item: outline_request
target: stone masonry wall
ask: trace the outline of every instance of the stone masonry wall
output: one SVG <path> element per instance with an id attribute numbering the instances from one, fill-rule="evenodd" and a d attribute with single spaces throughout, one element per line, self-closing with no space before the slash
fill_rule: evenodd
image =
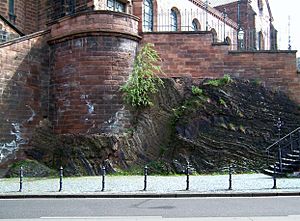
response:
<path id="1" fill-rule="evenodd" d="M 124 124 L 123 119 L 125 113 L 121 95 L 119 91 L 121 85 L 127 80 L 128 76 L 132 69 L 133 61 L 137 45 L 136 41 L 116 36 L 91 36 L 89 37 L 82 37 L 59 43 L 52 47 L 53 64 L 51 89 L 53 101 L 52 111 L 53 111 L 52 119 L 56 133 L 89 133 L 110 132 L 120 129 Z"/>
<path id="2" fill-rule="evenodd" d="M 119 91 L 120 87 L 127 79 L 132 69 L 139 38 L 137 34 L 138 19 L 133 16 L 115 12 L 107 11 L 96 11 L 63 18 L 52 26 L 51 38 L 51 65 L 52 69 L 51 84 L 51 119 L 54 125 L 54 129 L 56 133 L 85 133 L 116 132 L 125 127 L 128 122 L 126 119 L 127 112 L 124 108 L 121 95 Z M 96 20 L 101 22 L 97 23 Z"/>
<path id="3" fill-rule="evenodd" d="M 5 159 L 13 154 L 23 145 L 27 144 L 32 131 L 31 129 L 37 125 L 42 118 L 48 114 L 48 87 L 49 83 L 48 66 L 48 46 L 45 40 L 49 32 L 41 32 L 11 41 L 1 45 L 0 48 L 0 123 L 0 163 Z"/>
<path id="4" fill-rule="evenodd" d="M 266 83 L 266 85 L 287 92 L 289 96 L 300 104 L 300 77 L 296 69 L 296 51 L 279 51 L 275 52 L 267 51 L 245 52 L 229 51 L 230 46 L 217 44 L 213 44 L 212 33 L 208 32 L 196 33 L 171 33 L 144 33 L 143 38 L 143 43 L 149 42 L 155 44 L 155 47 L 162 59 L 162 69 L 168 77 L 190 76 L 194 78 L 213 78 L 220 77 L 227 74 L 243 78 L 260 80 Z"/>

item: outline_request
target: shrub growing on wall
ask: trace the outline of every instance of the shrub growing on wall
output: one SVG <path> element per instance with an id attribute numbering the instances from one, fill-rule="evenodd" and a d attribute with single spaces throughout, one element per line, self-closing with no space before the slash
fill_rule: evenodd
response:
<path id="1" fill-rule="evenodd" d="M 155 50 L 153 44 L 147 44 L 144 45 L 138 53 L 134 63 L 133 71 L 130 76 L 127 82 L 121 87 L 121 91 L 124 92 L 124 99 L 126 103 L 136 108 L 146 107 L 154 104 L 151 98 L 153 94 L 155 94 L 160 86 L 163 86 L 163 81 L 159 78 L 158 74 L 162 72 L 159 65 L 156 64 L 161 60 L 159 56 Z"/>

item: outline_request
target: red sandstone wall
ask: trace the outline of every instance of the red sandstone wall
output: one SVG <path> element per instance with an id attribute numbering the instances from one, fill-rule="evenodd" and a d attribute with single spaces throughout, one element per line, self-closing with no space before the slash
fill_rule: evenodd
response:
<path id="1" fill-rule="evenodd" d="M 126 14 L 109 11 L 90 11 L 92 12 L 87 12 L 75 15 L 77 16 L 66 17 L 59 20 L 54 23 L 51 28 L 51 32 L 52 40 L 59 39 L 68 36 L 73 36 L 77 34 L 88 33 L 102 32 L 106 32 L 118 34 L 123 35 L 130 35 L 133 37 L 138 37 L 138 18 L 134 16 Z"/>
<path id="2" fill-rule="evenodd" d="M 8 11 L 8 5 L 7 7 L 8 1 L 6 0 L 1 0 L 0 3 L 0 14 L 4 17 L 8 19 L 8 13 L 7 9 Z"/>
<path id="3" fill-rule="evenodd" d="M 229 46 L 223 45 L 212 45 L 212 33 L 202 32 L 204 33 L 148 33 L 143 35 L 143 42 L 150 42 L 155 44 L 155 47 L 162 59 L 162 68 L 168 77 L 189 76 L 196 78 L 214 78 L 229 74 L 243 78 L 252 79 L 259 79 L 267 83 L 265 85 L 279 89 L 286 92 L 296 101 L 300 104 L 300 78 L 296 70 L 296 51 L 290 51 L 272 52 L 268 51 L 246 52 L 228 52 Z"/>
<path id="4" fill-rule="evenodd" d="M 0 164 L 2 159 L 11 154 L 22 145 L 27 143 L 33 127 L 38 124 L 43 115 L 47 115 L 48 92 L 47 87 L 49 83 L 48 66 L 48 47 L 45 38 L 48 34 L 44 32 L 21 38 L 0 46 L 0 121 Z"/>
<path id="5" fill-rule="evenodd" d="M 127 123 L 123 120 L 126 114 L 124 110 L 121 94 L 119 92 L 120 87 L 127 79 L 129 74 L 132 70 L 133 62 L 137 45 L 136 41 L 116 36 L 98 36 L 82 37 L 55 44 L 52 48 L 53 62 L 51 93 L 53 98 L 52 103 L 52 108 L 53 114 L 52 118 L 56 133 L 88 133 L 111 132 L 122 127 Z"/>
<path id="6" fill-rule="evenodd" d="M 85 133 L 116 132 L 127 125 L 126 116 L 127 112 L 124 108 L 121 94 L 119 91 L 120 87 L 127 79 L 132 69 L 138 41 L 137 29 L 138 21 L 136 17 L 119 13 L 107 11 L 108 12 L 100 11 L 63 18 L 52 26 L 51 38 L 51 65 L 52 69 L 51 94 L 52 99 L 51 104 L 51 118 L 53 122 L 55 132 L 60 133 Z"/>

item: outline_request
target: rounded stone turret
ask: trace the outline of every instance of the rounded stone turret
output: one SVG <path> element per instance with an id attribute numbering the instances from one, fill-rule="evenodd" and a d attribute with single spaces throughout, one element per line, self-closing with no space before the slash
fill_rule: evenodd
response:
<path id="1" fill-rule="evenodd" d="M 50 90 L 52 107 L 50 107 L 51 117 L 54 123 L 54 130 L 58 133 L 84 133 L 117 132 L 126 126 L 127 122 L 126 117 L 127 113 L 124 109 L 122 98 L 119 90 L 121 85 L 126 81 L 133 67 L 133 62 L 140 37 L 138 35 L 138 18 L 128 14 L 110 11 L 90 11 L 65 17 L 52 24 L 51 31 L 51 39 L 49 42 L 51 46 L 51 80 Z"/>

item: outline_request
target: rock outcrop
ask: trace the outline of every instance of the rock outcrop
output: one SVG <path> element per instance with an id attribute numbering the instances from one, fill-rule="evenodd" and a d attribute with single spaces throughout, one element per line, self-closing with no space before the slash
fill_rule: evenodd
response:
<path id="1" fill-rule="evenodd" d="M 165 79 L 165 85 L 154 98 L 156 104 L 149 108 L 141 110 L 132 110 L 132 123 L 125 133 L 117 134 L 70 134 L 56 135 L 52 133 L 51 125 L 44 122 L 36 130 L 30 143 L 30 148 L 23 150 L 28 159 L 33 159 L 53 169 L 57 169 L 62 165 L 65 169 L 65 175 L 96 175 L 100 173 L 100 166 L 106 165 L 111 173 L 120 170 L 128 170 L 132 167 L 142 168 L 145 164 L 149 165 L 150 171 L 160 173 L 181 172 L 185 169 L 186 160 L 190 162 L 195 170 L 200 173 L 221 172 L 230 162 L 238 166 L 240 171 L 258 170 L 265 165 L 265 148 L 279 137 L 275 125 L 278 116 L 285 122 L 281 134 L 286 134 L 300 125 L 300 114 L 299 107 L 283 94 L 265 87 L 260 82 L 233 79 L 226 77 L 221 79 L 196 82 L 189 78 Z"/>

